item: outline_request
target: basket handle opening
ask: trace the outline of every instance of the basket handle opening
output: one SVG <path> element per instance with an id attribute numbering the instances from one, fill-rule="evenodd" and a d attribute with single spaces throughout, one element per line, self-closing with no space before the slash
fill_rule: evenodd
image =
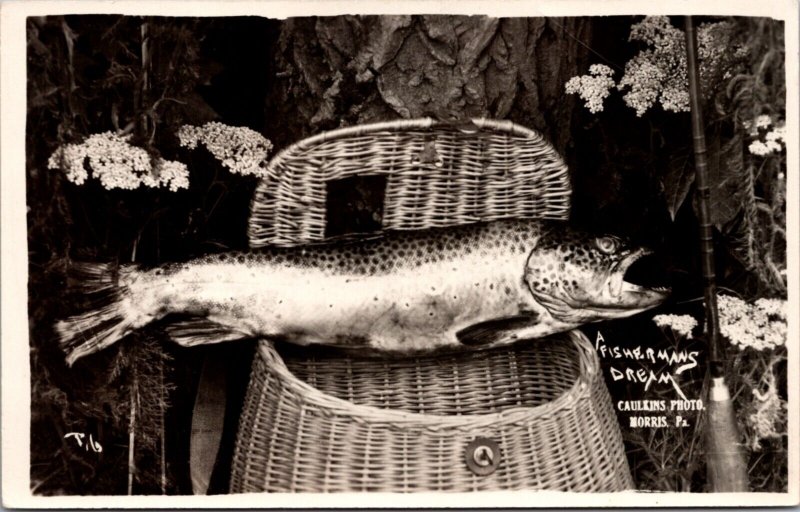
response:
<path id="1" fill-rule="evenodd" d="M 383 219 L 387 180 L 387 175 L 368 175 L 364 174 L 330 180 L 326 182 L 325 238 L 357 233 L 362 234 L 380 232 L 383 228 Z"/>

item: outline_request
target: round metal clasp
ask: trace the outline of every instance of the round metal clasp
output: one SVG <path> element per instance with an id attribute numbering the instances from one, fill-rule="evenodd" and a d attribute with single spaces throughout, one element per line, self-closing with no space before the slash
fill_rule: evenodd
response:
<path id="1" fill-rule="evenodd" d="M 466 446 L 465 455 L 466 464 L 472 472 L 478 475 L 484 476 L 492 474 L 498 466 L 501 458 L 501 454 L 499 446 L 496 442 L 490 439 L 480 437 L 475 439 Z"/>

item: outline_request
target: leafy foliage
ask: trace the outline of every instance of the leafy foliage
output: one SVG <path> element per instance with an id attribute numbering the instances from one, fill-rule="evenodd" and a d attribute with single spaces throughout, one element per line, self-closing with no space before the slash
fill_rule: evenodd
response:
<path id="1" fill-rule="evenodd" d="M 784 29 L 781 21 L 762 18 L 707 19 L 713 25 L 726 28 L 726 45 L 708 49 L 730 64 L 723 71 L 702 76 L 711 191 L 711 211 L 715 229 L 716 280 L 720 287 L 749 301 L 786 297 L 785 208 L 786 180 L 785 154 L 780 143 L 785 116 Z M 697 223 L 693 193 L 695 176 L 689 114 L 650 108 L 640 117 L 632 115 L 625 100 L 610 94 L 602 112 L 579 111 L 587 138 L 578 138 L 575 145 L 585 151 L 574 163 L 577 213 L 590 228 L 625 230 L 662 249 L 671 268 L 675 303 L 664 308 L 671 313 L 703 296 L 696 237 Z M 726 371 L 734 395 L 740 430 L 748 447 L 750 484 L 754 491 L 780 491 L 786 489 L 786 428 L 782 421 L 786 392 L 786 350 L 780 347 L 764 352 L 732 346 L 727 348 Z M 622 421 L 634 476 L 640 489 L 703 491 L 706 485 L 703 445 L 702 415 L 696 415 L 697 428 L 689 432 L 673 429 L 628 429 Z M 628 68 L 613 61 L 613 57 L 634 58 L 641 49 L 631 44 L 627 55 L 613 39 L 621 40 L 637 22 L 618 21 L 618 37 L 599 36 L 592 42 L 606 61 L 617 69 Z M 704 353 L 706 349 L 702 338 L 659 337 L 631 328 L 633 340 L 646 340 L 654 347 L 694 347 Z M 705 389 L 704 370 L 684 375 L 681 387 L 687 395 L 703 396 Z M 644 394 L 610 384 L 615 398 L 648 399 L 665 398 L 655 388 Z M 672 34 L 674 46 L 683 37 L 675 18 L 668 27 L 659 23 L 660 33 Z M 624 184 L 640 181 L 660 183 L 660 189 L 654 191 Z M 652 97 L 651 107 L 659 101 L 657 94 Z M 702 318 L 701 311 L 692 311 L 696 318 Z"/>
<path id="2" fill-rule="evenodd" d="M 756 125 L 759 116 L 767 115 L 775 119 L 784 119 L 786 90 L 784 69 L 785 55 L 783 24 L 774 20 L 745 18 L 739 21 L 740 32 L 739 37 L 744 40 L 749 56 L 748 66 L 729 80 L 724 93 L 716 97 L 715 106 L 721 123 L 733 124 L 734 135 L 730 139 L 724 167 L 720 168 L 716 187 L 721 193 L 723 187 L 736 187 L 734 196 L 739 200 L 738 216 L 723 220 L 718 225 L 728 240 L 732 251 L 756 276 L 758 281 L 757 296 L 786 294 L 785 210 L 786 184 L 784 179 L 786 166 L 785 155 L 781 153 L 764 157 L 744 152 L 742 140 L 751 134 L 747 127 Z"/>
<path id="3" fill-rule="evenodd" d="M 253 129 L 261 109 L 281 114 L 279 122 L 269 123 L 269 138 L 285 143 L 324 127 L 396 116 L 382 98 L 392 93 L 391 80 L 404 80 L 421 56 L 447 55 L 448 32 L 434 30 L 442 20 L 418 16 L 386 31 L 385 52 L 362 61 L 358 43 L 370 32 L 357 27 L 382 27 L 380 18 L 307 19 L 287 21 L 279 41 L 277 22 L 90 16 L 64 16 L 28 19 L 28 101 L 27 150 L 32 392 L 32 480 L 36 494 L 127 493 L 129 473 L 134 474 L 131 493 L 187 493 L 178 440 L 185 436 L 191 356 L 160 339 L 158 329 L 143 331 L 119 346 L 67 370 L 49 327 L 53 318 L 66 316 L 79 301 L 63 300 L 64 269 L 72 258 L 155 263 L 225 248 L 245 248 L 245 224 L 254 181 L 231 176 L 212 151 L 183 149 L 175 135 L 183 124 L 200 126 L 221 116 L 229 123 L 238 102 Z M 696 297 L 699 274 L 692 258 L 695 222 L 689 205 L 694 174 L 686 113 L 654 109 L 639 119 L 618 94 L 604 97 L 606 111 L 570 122 L 572 102 L 560 102 L 562 84 L 584 57 L 563 65 L 564 53 L 573 54 L 578 41 L 559 36 L 565 28 L 584 39 L 592 26 L 596 35 L 592 45 L 613 59 L 627 60 L 644 47 L 625 42 L 633 22 L 629 17 L 556 23 L 556 19 L 505 20 L 484 30 L 493 34 L 486 83 L 491 111 L 533 127 L 548 128 L 574 169 L 575 219 L 596 228 L 615 227 L 673 251 L 673 264 L 690 282 L 675 292 L 682 299 Z M 785 117 L 783 26 L 772 19 L 724 19 L 727 34 L 744 52 L 720 74 L 709 75 L 708 115 L 716 221 L 722 243 L 749 271 L 739 280 L 737 262 L 720 257 L 720 281 L 748 298 L 785 295 L 785 156 L 781 151 L 759 156 L 746 151 L 754 139 L 745 123 L 767 114 L 777 123 Z M 46 168 L 49 156 L 62 146 L 110 130 L 127 137 L 151 157 L 185 161 L 193 172 L 189 188 L 174 195 L 164 190 L 110 191 L 90 180 L 80 188 Z M 786 489 L 786 439 L 774 396 L 785 397 L 785 351 L 776 350 L 768 360 L 762 352 L 734 351 L 730 360 L 741 425 L 752 449 L 749 469 L 754 490 Z M 701 491 L 705 483 L 702 461 L 702 424 L 700 416 L 690 419 L 697 428 L 626 431 L 632 464 L 639 488 Z M 449 84 L 423 69 L 419 82 L 403 84 L 401 101 L 409 108 L 423 108 L 415 83 L 433 91 Z M 102 457 L 75 450 L 62 435 L 72 430 L 98 434 L 104 446 Z M 703 348 L 703 339 L 681 340 L 640 329 L 633 338 L 651 340 L 655 347 Z M 680 385 L 688 393 L 701 394 L 704 384 L 700 370 L 685 375 Z M 776 414 L 775 436 L 763 437 L 756 418 Z M 220 51 L 218 41 L 230 41 L 242 27 L 250 27 L 245 42 Z M 245 145 L 258 154 L 266 145 L 249 134 Z M 470 89 L 454 88 L 445 102 L 458 102 Z M 241 94 L 251 77 L 260 77 L 254 94 Z M 252 155 L 245 151 L 228 163 L 250 162 Z M 134 440 L 133 473 L 129 471 L 130 432 Z M 239 72 L 217 81 L 226 68 Z M 217 46 L 204 42 L 216 30 Z M 263 109 L 252 101 L 274 100 Z M 350 61 L 355 67 L 336 73 Z M 617 397 L 631 391 L 614 389 Z"/>
<path id="4" fill-rule="evenodd" d="M 66 316 L 82 306 L 81 297 L 63 298 L 51 291 L 65 288 L 65 269 L 71 259 L 144 262 L 149 265 L 210 250 L 206 244 L 244 245 L 244 216 L 254 181 L 229 181 L 211 155 L 181 151 L 175 132 L 185 123 L 203 123 L 217 116 L 199 94 L 211 66 L 201 65 L 201 43 L 210 21 L 199 19 L 175 19 L 110 16 L 61 16 L 28 19 L 28 116 L 27 151 L 31 337 L 33 450 L 31 476 L 34 492 L 42 494 L 149 493 L 186 492 L 170 461 L 175 461 L 175 441 L 167 431 L 184 428 L 181 408 L 172 401 L 187 390 L 175 388 L 185 372 L 172 359 L 187 357 L 164 341 L 156 328 L 130 335 L 120 347 L 67 371 L 51 328 L 53 319 Z M 238 239 L 230 229 L 214 231 L 225 234 L 218 241 L 206 231 L 214 217 L 226 224 L 231 211 L 243 220 Z M 102 453 L 81 450 L 63 435 L 73 431 L 93 436 L 103 447 Z M 188 161 L 193 171 L 192 183 L 174 179 L 187 177 L 180 172 L 172 174 L 166 158 Z M 167 183 L 189 189 L 176 195 L 164 189 L 119 190 L 141 184 L 154 186 Z M 81 146 L 72 144 L 98 132 Z M 162 244 L 163 237 L 176 240 L 175 244 Z M 88 168 L 99 181 L 88 180 Z M 71 169 L 72 175 L 61 173 L 62 166 Z M 57 169 L 48 171 L 48 158 Z"/>
<path id="5" fill-rule="evenodd" d="M 729 357 L 726 361 L 727 382 L 733 398 L 738 430 L 744 447 L 751 492 L 785 492 L 788 487 L 788 458 L 786 372 L 786 345 L 763 342 L 781 340 L 785 342 L 785 301 L 764 298 L 749 305 L 737 297 L 725 297 L 720 304 L 725 334 L 732 337 L 727 344 Z M 668 410 L 655 412 L 639 411 L 618 413 L 629 462 L 638 489 L 674 492 L 708 492 L 705 410 L 671 411 L 669 404 L 676 396 L 676 391 L 668 384 L 654 383 L 647 388 L 634 381 L 606 378 L 615 401 L 665 401 Z M 605 339 L 626 346 L 644 338 L 655 352 L 681 353 L 698 352 L 697 366 L 676 375 L 674 366 L 664 362 L 630 361 L 629 369 L 672 375 L 684 395 L 689 399 L 706 396 L 708 384 L 704 358 L 706 341 L 701 332 L 702 307 L 698 302 L 672 308 L 682 314 L 657 315 L 652 322 L 661 329 L 642 325 L 649 320 L 639 318 L 606 325 L 601 328 Z M 630 426 L 629 416 L 665 416 L 668 427 L 656 428 Z M 689 424 L 684 428 L 674 428 L 678 414 Z M 603 366 L 614 365 L 612 360 L 603 362 Z M 594 327 L 585 326 L 591 336 Z M 632 337 L 631 332 L 643 337 Z"/>
<path id="6" fill-rule="evenodd" d="M 782 23 L 774 20 L 754 18 L 732 18 L 728 20 L 702 24 L 698 31 L 701 87 L 707 118 L 712 221 L 724 238 L 728 249 L 756 278 L 756 295 L 785 293 L 785 183 L 782 178 L 785 166 L 779 144 L 773 140 L 770 144 L 777 154 L 756 154 L 745 151 L 745 140 L 754 133 L 749 129 L 760 117 L 769 116 L 777 120 L 785 117 L 784 39 Z M 684 33 L 663 16 L 652 16 L 631 26 L 630 40 L 643 42 L 647 46 L 626 63 L 624 75 L 615 87 L 627 91 L 623 100 L 641 116 L 659 101 L 665 110 L 677 112 L 688 111 L 688 89 Z M 675 151 L 661 177 L 667 209 L 673 221 L 688 196 L 694 180 L 694 167 L 690 161 L 691 149 L 687 147 Z M 610 68 L 594 64 L 588 75 L 571 79 L 566 85 L 567 93 L 580 93 L 592 113 L 603 110 L 603 100 L 614 85 Z"/>

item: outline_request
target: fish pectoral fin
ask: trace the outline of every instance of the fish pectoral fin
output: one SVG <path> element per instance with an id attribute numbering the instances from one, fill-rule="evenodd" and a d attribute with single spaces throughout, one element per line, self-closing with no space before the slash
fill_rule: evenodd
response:
<path id="1" fill-rule="evenodd" d="M 248 333 L 233 328 L 213 321 L 207 318 L 202 318 L 198 317 L 169 324 L 165 328 L 169 337 L 178 344 L 185 347 L 207 344 L 213 344 L 227 341 L 231 341 L 251 337 Z"/>
<path id="2" fill-rule="evenodd" d="M 471 346 L 506 344 L 521 338 L 520 331 L 533 326 L 538 322 L 538 316 L 534 313 L 514 316 L 494 319 L 474 324 L 464 328 L 456 332 L 456 337 L 461 344 Z"/>

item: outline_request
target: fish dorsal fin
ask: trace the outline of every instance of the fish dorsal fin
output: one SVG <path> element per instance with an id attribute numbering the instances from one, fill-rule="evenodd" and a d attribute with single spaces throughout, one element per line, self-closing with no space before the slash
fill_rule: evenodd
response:
<path id="1" fill-rule="evenodd" d="M 304 247 L 325 246 L 332 244 L 341 245 L 355 244 L 362 243 L 366 241 L 371 241 L 384 239 L 391 231 L 381 230 L 363 233 L 349 233 L 328 237 L 323 240 L 319 240 L 303 244 Z"/>
<path id="2" fill-rule="evenodd" d="M 521 339 L 520 331 L 531 327 L 538 322 L 538 314 L 531 312 L 523 315 L 519 315 L 494 319 L 474 324 L 459 330 L 456 334 L 457 339 L 461 344 L 469 346 L 490 346 L 508 343 Z"/>
<path id="3" fill-rule="evenodd" d="M 165 329 L 169 337 L 176 343 L 182 346 L 187 347 L 206 344 L 212 344 L 227 341 L 237 340 L 249 337 L 249 334 L 206 318 L 197 317 L 179 321 L 167 325 Z"/>

